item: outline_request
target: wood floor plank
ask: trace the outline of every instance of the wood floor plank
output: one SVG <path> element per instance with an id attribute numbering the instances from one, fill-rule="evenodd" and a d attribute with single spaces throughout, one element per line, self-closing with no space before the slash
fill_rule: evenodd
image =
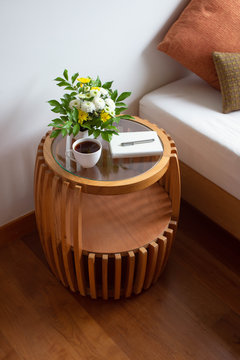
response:
<path id="1" fill-rule="evenodd" d="M 7 340 L 0 331 L 0 360 L 21 360 L 22 358 L 21 356 L 21 359 L 14 349 L 9 343 Z"/>

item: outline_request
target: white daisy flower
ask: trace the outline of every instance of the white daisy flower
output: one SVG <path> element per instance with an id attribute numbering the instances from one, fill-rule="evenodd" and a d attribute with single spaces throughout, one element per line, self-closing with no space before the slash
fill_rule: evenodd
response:
<path id="1" fill-rule="evenodd" d="M 96 111 L 103 110 L 105 106 L 105 101 L 101 98 L 97 96 L 96 96 L 93 101 L 94 105 L 95 105 Z"/>
<path id="2" fill-rule="evenodd" d="M 93 102 L 87 101 L 83 101 L 81 104 L 81 110 L 85 112 L 90 113 L 96 110 L 96 108 Z"/>
<path id="3" fill-rule="evenodd" d="M 106 99 L 105 102 L 108 107 L 112 110 L 116 109 L 115 108 L 115 104 L 113 100 L 109 98 L 110 99 Z"/>
<path id="4" fill-rule="evenodd" d="M 89 92 L 85 94 L 85 98 L 88 99 L 89 99 L 93 96 L 89 93 L 91 92 Z"/>
<path id="5" fill-rule="evenodd" d="M 96 89 L 92 89 L 91 91 L 90 89 L 90 93 L 91 97 L 95 97 L 98 96 L 99 97 L 101 95 L 100 90 Z"/>
<path id="6" fill-rule="evenodd" d="M 70 109 L 73 109 L 74 107 L 78 109 L 80 109 L 81 102 L 80 99 L 75 99 L 71 101 L 70 101 L 69 105 Z"/>
<path id="7" fill-rule="evenodd" d="M 82 93 L 75 95 L 80 99 L 85 99 L 86 97 L 86 95 Z"/>
<path id="8" fill-rule="evenodd" d="M 108 91 L 105 89 L 101 87 L 100 90 L 101 95 L 105 96 L 108 95 Z"/>

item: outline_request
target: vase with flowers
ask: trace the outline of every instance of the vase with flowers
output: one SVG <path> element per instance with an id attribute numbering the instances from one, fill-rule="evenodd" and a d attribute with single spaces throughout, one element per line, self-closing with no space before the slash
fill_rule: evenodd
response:
<path id="1" fill-rule="evenodd" d="M 88 77 L 79 77 L 79 73 L 76 73 L 70 77 L 66 68 L 63 73 L 63 77 L 57 77 L 55 80 L 58 86 L 63 88 L 67 91 L 60 100 L 50 100 L 48 102 L 52 108 L 52 112 L 57 113 L 58 117 L 52 120 L 48 126 L 52 126 L 53 130 L 50 136 L 54 138 L 61 134 L 63 137 L 67 136 L 66 147 L 67 152 L 74 136 L 75 137 L 83 132 L 89 136 L 96 138 L 101 136 L 103 140 L 110 142 L 113 134 L 119 135 L 117 125 L 120 120 L 120 114 L 128 108 L 123 101 L 132 94 L 129 92 L 124 92 L 119 95 L 117 90 L 112 90 L 112 85 L 113 81 L 102 83 L 99 77 L 95 79 Z M 122 119 L 132 119 L 131 115 L 121 115 Z"/>

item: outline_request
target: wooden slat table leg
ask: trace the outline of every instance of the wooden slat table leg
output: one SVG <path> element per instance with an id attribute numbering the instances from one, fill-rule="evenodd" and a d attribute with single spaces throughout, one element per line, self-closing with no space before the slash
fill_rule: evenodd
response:
<path id="1" fill-rule="evenodd" d="M 148 257 L 146 274 L 144 284 L 144 289 L 148 289 L 152 283 L 156 267 L 158 255 L 158 250 L 159 246 L 158 245 L 156 242 L 152 242 L 151 244 L 150 242 L 148 249 L 147 248 L 148 253 Z"/>
<path id="2" fill-rule="evenodd" d="M 54 259 L 59 277 L 64 286 L 68 286 L 66 277 L 62 258 L 62 254 L 60 254 L 58 250 L 58 246 L 60 242 L 60 238 L 57 233 L 58 227 L 59 227 L 58 222 L 61 213 L 60 200 L 61 202 L 60 195 L 61 181 L 59 177 L 55 175 L 52 180 L 52 189 L 50 199 L 50 213 L 53 214 L 52 219 L 50 222 L 51 240 L 53 252 Z"/>
<path id="3" fill-rule="evenodd" d="M 108 255 L 104 254 L 102 256 L 102 296 L 104 300 L 107 300 L 108 298 Z"/>
<path id="4" fill-rule="evenodd" d="M 144 282 L 146 270 L 147 262 L 147 251 L 144 247 L 140 247 L 138 251 L 138 261 L 137 265 L 136 276 L 134 284 L 134 292 L 135 294 L 139 294 L 142 290 Z"/>
<path id="5" fill-rule="evenodd" d="M 162 271 L 164 269 L 167 263 L 169 255 L 170 255 L 171 247 L 172 249 L 173 237 L 173 230 L 169 228 L 164 231 L 164 235 L 167 239 L 167 246 L 166 253 L 164 261 L 163 267 Z"/>
<path id="6" fill-rule="evenodd" d="M 43 231 L 42 226 L 43 212 L 44 212 L 43 208 L 42 189 L 44 174 L 44 172 L 47 168 L 45 164 L 43 163 L 41 163 L 39 167 L 39 172 L 36 181 L 36 185 L 35 185 L 37 189 L 36 192 L 36 210 L 35 208 L 36 214 L 37 222 L 39 234 L 40 239 L 43 250 L 46 257 L 47 259 L 47 256 L 45 246 L 43 240 Z"/>
<path id="7" fill-rule="evenodd" d="M 173 230 L 173 239 L 174 239 L 176 234 L 177 228 L 177 221 L 173 220 L 172 219 L 169 223 L 168 227 Z"/>
<path id="8" fill-rule="evenodd" d="M 172 201 L 172 219 L 177 220 L 179 215 L 180 205 L 181 184 L 180 183 L 180 173 L 178 159 L 176 154 L 172 152 L 170 159 L 170 179 L 169 192 L 169 196 Z"/>
<path id="9" fill-rule="evenodd" d="M 96 285 L 95 270 L 95 255 L 94 253 L 90 253 L 88 256 L 88 268 L 89 276 L 90 294 L 91 298 L 96 299 L 97 297 Z"/>
<path id="10" fill-rule="evenodd" d="M 34 181 L 34 193 L 35 207 L 36 221 L 39 234 L 41 233 L 41 224 L 40 220 L 41 216 L 40 211 L 40 202 L 39 204 L 40 199 L 41 181 L 42 174 L 43 168 L 41 165 L 45 164 L 43 163 L 45 162 L 43 157 L 42 156 L 38 156 L 36 160 L 35 170 Z"/>
<path id="11" fill-rule="evenodd" d="M 159 247 L 158 252 L 158 257 L 157 261 L 156 268 L 153 280 L 153 283 L 155 283 L 158 279 L 162 270 L 165 258 L 167 246 L 167 239 L 164 235 L 158 237 L 157 242 Z"/>
<path id="12" fill-rule="evenodd" d="M 72 194 L 71 201 L 73 205 L 73 243 L 74 251 L 75 269 L 78 289 L 81 295 L 86 296 L 86 284 L 85 273 L 83 265 L 82 244 L 82 191 L 81 186 L 76 185 Z"/>
<path id="13" fill-rule="evenodd" d="M 126 281 L 125 296 L 126 298 L 131 296 L 133 288 L 133 284 L 135 265 L 135 255 L 133 251 L 129 251 L 128 253 L 127 262 L 127 268 Z"/>
<path id="14" fill-rule="evenodd" d="M 115 254 L 115 273 L 114 290 L 114 299 L 118 299 L 120 298 L 121 282 L 121 255 L 119 254 Z"/>
<path id="15" fill-rule="evenodd" d="M 69 196 L 69 182 L 64 181 L 62 184 L 62 197 L 61 202 L 62 200 L 61 211 L 61 231 L 62 249 L 63 259 L 65 271 L 68 283 L 71 290 L 75 292 L 76 291 L 75 276 L 74 271 L 73 256 L 70 241 L 70 235 L 71 235 L 69 231 L 71 218 L 71 208 Z"/>
<path id="16" fill-rule="evenodd" d="M 49 204 L 49 200 L 51 192 L 51 185 L 52 181 L 53 173 L 46 168 L 48 167 L 44 167 L 44 172 L 42 190 L 42 219 L 43 239 L 44 247 L 46 252 L 48 263 L 52 271 L 58 279 L 58 275 L 55 263 L 54 258 L 51 241 L 51 232 L 50 230 L 51 216 Z"/>

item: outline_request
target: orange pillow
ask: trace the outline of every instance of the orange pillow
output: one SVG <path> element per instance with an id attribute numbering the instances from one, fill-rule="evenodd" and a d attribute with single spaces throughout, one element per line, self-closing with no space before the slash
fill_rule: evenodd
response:
<path id="1" fill-rule="evenodd" d="M 184 10 L 176 22 L 172 26 L 161 43 L 158 45 L 158 49 L 169 55 L 193 72 L 205 80 L 215 88 L 220 89 L 219 82 L 212 58 L 213 51 L 224 52 L 240 52 L 240 0 L 192 0 Z"/>

